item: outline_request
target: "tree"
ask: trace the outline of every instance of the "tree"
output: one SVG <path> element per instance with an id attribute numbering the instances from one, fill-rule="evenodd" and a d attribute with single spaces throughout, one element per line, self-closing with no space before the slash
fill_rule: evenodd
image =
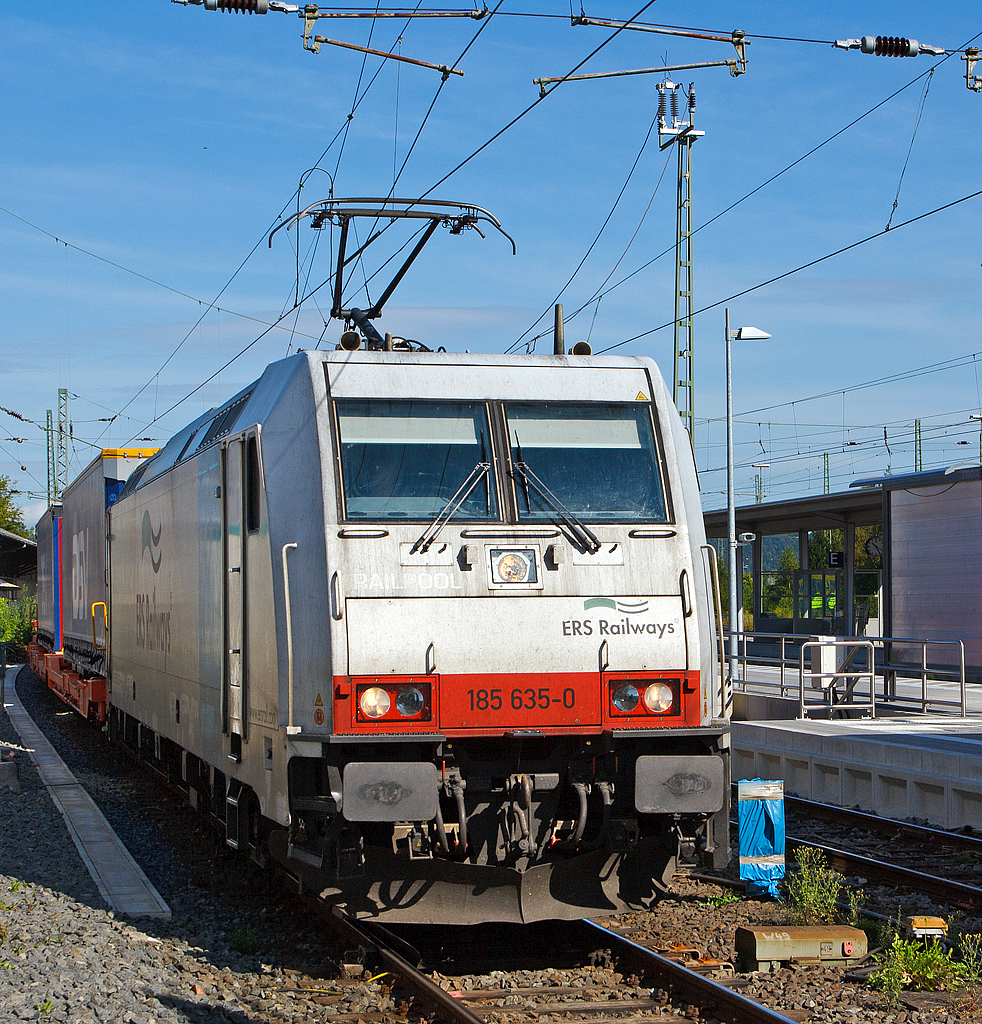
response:
<path id="1" fill-rule="evenodd" d="M 25 525 L 22 512 L 15 503 L 11 479 L 5 475 L 0 475 L 0 528 L 24 537 L 31 537 L 31 532 Z"/>

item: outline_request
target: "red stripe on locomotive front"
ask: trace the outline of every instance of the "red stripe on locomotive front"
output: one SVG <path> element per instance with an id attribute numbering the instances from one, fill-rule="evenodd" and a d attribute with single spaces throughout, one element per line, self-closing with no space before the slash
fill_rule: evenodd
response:
<path id="1" fill-rule="evenodd" d="M 508 731 L 528 729 L 545 734 L 568 733 L 574 734 L 621 729 L 688 727 L 699 725 L 701 700 L 698 672 L 661 671 L 622 673 L 528 673 L 432 674 L 427 677 L 432 688 L 430 716 L 428 720 L 401 719 L 359 720 L 357 704 L 359 687 L 368 682 L 391 689 L 422 677 L 384 676 L 334 676 L 334 729 L 338 734 L 437 733 L 449 736 L 493 736 Z M 659 715 L 642 711 L 630 714 L 610 714 L 610 682 L 628 678 L 640 685 L 663 679 L 681 682 L 680 704 L 676 713 Z"/>

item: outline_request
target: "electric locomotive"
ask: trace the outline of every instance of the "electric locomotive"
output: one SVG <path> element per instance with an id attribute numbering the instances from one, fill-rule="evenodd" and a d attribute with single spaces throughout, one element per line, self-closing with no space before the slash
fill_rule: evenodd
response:
<path id="1" fill-rule="evenodd" d="M 349 913 L 395 922 L 459 923 L 584 917 L 651 905 L 684 857 L 720 866 L 728 859 L 728 701 L 720 668 L 711 558 L 705 542 L 691 447 L 654 362 L 629 357 L 511 356 L 341 349 L 300 354 L 270 365 L 260 379 L 222 406 L 198 418 L 135 469 L 108 513 L 109 729 L 221 819 L 230 845 L 280 860 L 302 885 L 321 891 Z"/>

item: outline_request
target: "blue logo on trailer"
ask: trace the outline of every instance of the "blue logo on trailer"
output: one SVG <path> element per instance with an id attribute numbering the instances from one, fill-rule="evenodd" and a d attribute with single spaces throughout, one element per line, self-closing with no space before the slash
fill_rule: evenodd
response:
<path id="1" fill-rule="evenodd" d="M 155 574 L 159 571 L 162 556 L 158 549 L 160 544 L 162 528 L 162 523 L 158 528 L 155 535 L 152 529 L 152 525 L 149 511 L 145 511 L 142 522 L 142 544 L 141 557 L 149 548 L 152 567 Z"/>

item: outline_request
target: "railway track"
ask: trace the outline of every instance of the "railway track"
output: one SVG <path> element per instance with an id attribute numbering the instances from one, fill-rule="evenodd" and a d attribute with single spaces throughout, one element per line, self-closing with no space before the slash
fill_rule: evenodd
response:
<path id="1" fill-rule="evenodd" d="M 932 897 L 944 903 L 968 910 L 982 909 L 982 888 L 862 855 L 852 853 L 830 846 L 786 835 L 786 849 L 791 852 L 802 847 L 813 848 L 824 853 L 829 866 L 843 874 L 860 875 L 877 884 L 902 886 Z"/>
<path id="2" fill-rule="evenodd" d="M 587 919 L 564 924 L 564 940 L 584 950 L 596 950 L 634 975 L 629 983 L 613 988 L 609 985 L 538 985 L 531 987 L 501 987 L 445 991 L 419 969 L 420 955 L 407 943 L 382 927 L 351 919 L 335 910 L 324 907 L 318 912 L 350 942 L 366 951 L 400 979 L 400 985 L 454 1024 L 490 1024 L 503 1014 L 512 1019 L 517 1013 L 536 1021 L 553 1014 L 562 1015 L 563 1024 L 646 1024 L 670 1003 L 692 1016 L 694 1012 L 737 1024 L 791 1024 L 791 1019 L 608 929 Z"/>
<path id="3" fill-rule="evenodd" d="M 793 856 L 795 849 L 806 847 L 821 851 L 825 856 L 829 866 L 843 874 L 864 877 L 874 884 L 904 887 L 960 909 L 979 911 L 982 907 L 982 890 L 979 886 L 862 853 L 852 852 L 831 844 L 820 842 L 788 832 L 786 836 L 786 851 Z M 940 851 L 973 853 L 982 858 L 982 841 L 978 837 L 955 833 L 877 816 L 850 809 L 821 804 L 793 797 L 785 797 L 785 808 L 804 817 L 815 818 L 851 828 L 862 829 L 880 836 L 904 840 L 904 850 L 915 842 L 931 849 L 924 859 L 937 859 Z"/>
<path id="4" fill-rule="evenodd" d="M 982 840 L 979 836 L 949 831 L 883 817 L 849 808 L 843 808 L 795 797 L 785 796 L 785 809 L 804 816 L 852 826 L 890 837 L 904 836 L 911 839 L 982 856 Z"/>
<path id="5" fill-rule="evenodd" d="M 972 882 L 950 877 L 952 867 L 951 854 L 960 853 L 982 857 L 982 840 L 975 836 L 956 833 L 791 797 L 785 797 L 785 806 L 794 816 L 832 822 L 846 828 L 865 831 L 890 843 L 890 859 L 864 848 L 861 852 L 843 849 L 844 842 L 818 842 L 810 838 L 793 834 L 786 835 L 788 851 L 804 846 L 822 850 L 831 867 L 845 874 L 862 876 L 875 883 L 905 887 L 962 909 L 978 911 L 982 906 L 982 888 Z M 932 870 L 938 860 L 946 877 Z M 902 854 L 916 863 L 897 863 Z"/>

